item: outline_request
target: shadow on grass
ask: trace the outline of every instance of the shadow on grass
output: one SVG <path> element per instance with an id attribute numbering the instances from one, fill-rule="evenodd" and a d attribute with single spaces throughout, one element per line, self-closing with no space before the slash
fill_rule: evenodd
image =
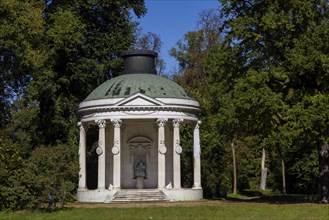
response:
<path id="1" fill-rule="evenodd" d="M 54 213 L 60 211 L 64 211 L 69 210 L 74 208 L 70 207 L 66 207 L 64 206 L 63 208 L 59 207 L 52 207 L 42 206 L 36 209 L 32 210 L 32 212 L 48 213 Z"/>
<path id="2" fill-rule="evenodd" d="M 228 194 L 223 200 L 235 202 L 256 203 L 282 204 L 290 204 L 311 203 L 319 203 L 319 199 L 317 195 L 312 195 L 290 194 L 283 194 L 275 193 L 268 191 L 258 191 L 244 190 L 239 193 L 235 195 L 231 194 Z"/>

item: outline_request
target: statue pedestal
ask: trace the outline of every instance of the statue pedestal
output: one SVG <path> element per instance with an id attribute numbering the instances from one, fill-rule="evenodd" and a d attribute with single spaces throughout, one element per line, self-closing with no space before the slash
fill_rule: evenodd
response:
<path id="1" fill-rule="evenodd" d="M 139 189 L 143 189 L 144 187 L 144 178 L 142 177 L 137 177 L 136 180 L 136 188 Z"/>

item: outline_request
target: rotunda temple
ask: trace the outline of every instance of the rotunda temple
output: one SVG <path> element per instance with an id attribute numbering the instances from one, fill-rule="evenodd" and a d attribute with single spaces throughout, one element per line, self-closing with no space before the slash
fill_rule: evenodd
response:
<path id="1" fill-rule="evenodd" d="M 199 103 L 187 94 L 181 86 L 166 78 L 157 75 L 155 64 L 157 53 L 150 51 L 133 50 L 123 53 L 124 63 L 124 70 L 122 74 L 105 82 L 92 91 L 86 99 L 80 103 L 78 111 L 81 117 L 79 124 L 80 130 L 79 157 L 80 169 L 79 174 L 78 201 L 85 202 L 112 202 L 119 201 L 123 194 L 147 194 L 149 198 L 161 194 L 164 200 L 171 201 L 196 200 L 202 199 L 203 195 L 201 184 L 199 121 L 197 115 L 200 111 Z M 193 185 L 190 189 L 181 187 L 181 154 L 184 149 L 184 143 L 180 143 L 180 128 L 181 124 L 193 124 Z M 97 189 L 87 189 L 87 164 L 86 160 L 88 127 L 91 125 L 98 125 L 98 145 L 96 152 L 98 156 L 97 183 Z M 129 201 L 129 196 L 124 197 Z"/>

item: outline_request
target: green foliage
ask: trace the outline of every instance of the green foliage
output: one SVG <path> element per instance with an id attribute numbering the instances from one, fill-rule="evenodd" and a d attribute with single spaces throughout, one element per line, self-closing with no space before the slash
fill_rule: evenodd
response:
<path id="1" fill-rule="evenodd" d="M 134 41 L 135 24 L 130 21 L 130 11 L 134 10 L 137 16 L 141 16 L 145 11 L 141 1 L 96 1 L 92 3 L 88 3 L 81 1 L 77 1 L 73 3 L 69 1 L 65 1 L 60 4 L 51 1 L 47 6 L 46 13 L 47 17 L 46 30 L 44 37 L 47 41 L 48 57 L 44 64 L 44 68 L 40 69 L 33 74 L 34 79 L 30 85 L 29 91 L 34 99 L 38 100 L 40 108 L 38 126 L 43 138 L 38 142 L 48 144 L 54 144 L 58 142 L 67 142 L 70 137 L 68 135 L 77 122 L 76 113 L 76 106 L 81 101 L 97 86 L 105 80 L 118 74 L 121 63 L 119 56 L 122 51 L 130 47 Z"/>
<path id="2" fill-rule="evenodd" d="M 310 179 L 315 186 L 317 181 L 314 177 L 314 164 L 318 161 L 310 149 L 327 142 L 328 138 L 327 132 L 328 126 L 325 122 L 328 118 L 327 111 L 321 108 L 327 102 L 328 90 L 327 79 L 328 67 L 325 63 L 328 58 L 327 36 L 325 37 L 329 27 L 328 1 L 275 1 L 271 2 L 261 1 L 248 3 L 244 2 L 223 1 L 223 13 L 227 19 L 225 23 L 228 36 L 227 41 L 231 42 L 233 47 L 237 47 L 241 55 L 239 59 L 243 67 L 240 75 L 235 79 L 236 85 L 234 89 L 238 92 L 233 99 L 243 104 L 238 106 L 239 117 L 243 122 L 244 126 L 243 131 L 252 134 L 256 133 L 265 138 L 262 143 L 273 147 L 280 146 L 279 156 L 290 162 L 287 175 L 290 183 L 291 191 L 307 190 L 312 191 Z M 243 93 L 250 97 L 246 100 L 240 99 L 244 97 Z M 300 178 L 301 172 L 307 176 L 306 178 Z M 265 79 L 258 83 L 254 79 Z M 300 164 L 303 160 L 304 163 L 302 170 Z M 293 157 L 297 157 L 294 162 Z"/>
<path id="3" fill-rule="evenodd" d="M 24 180 L 24 178 L 26 171 L 24 166 L 24 162 L 18 146 L 12 143 L 10 139 L 1 133 L 0 140 L 0 204 L 0 210 L 5 209 L 15 209 L 30 208 L 35 206 L 36 204 L 29 188 L 30 185 Z"/>
<path id="4" fill-rule="evenodd" d="M 59 145 L 55 147 L 41 147 L 34 150 L 28 160 L 24 160 L 19 147 L 11 142 L 9 138 L 1 134 L 0 141 L 0 205 L 0 209 L 8 209 L 15 210 L 31 208 L 36 208 L 41 202 L 48 202 L 48 193 L 52 194 L 53 198 L 63 203 L 72 200 L 78 180 L 78 166 L 77 151 L 76 147 L 72 147 L 65 145 Z"/>
<path id="5" fill-rule="evenodd" d="M 297 152 L 290 153 L 296 156 L 285 159 L 287 160 L 287 165 L 288 169 L 287 170 L 288 174 L 288 188 L 290 188 L 292 193 L 303 193 L 307 192 L 309 194 L 317 194 L 319 191 L 319 169 L 318 154 L 317 149 L 315 149 L 310 145 L 308 150 L 301 149 Z"/>
<path id="6" fill-rule="evenodd" d="M 184 150 L 182 151 L 181 158 L 181 173 L 182 187 L 185 188 L 191 188 L 193 184 L 193 130 L 192 126 L 186 125 L 181 125 L 180 128 L 180 132 L 181 134 L 180 139 L 181 139 L 180 143 L 181 143 Z"/>
<path id="7" fill-rule="evenodd" d="M 117 75 L 121 68 L 120 53 L 132 46 L 135 41 L 135 33 L 137 24 L 131 21 L 131 13 L 135 13 L 140 18 L 146 11 L 143 0 L 133 1 L 129 0 L 121 1 L 94 1 L 90 2 L 80 1 L 27 1 L 5 0 L 0 3 L 0 57 L 1 66 L 0 105 L 6 110 L 0 114 L 0 122 L 2 126 L 9 121 L 10 117 L 9 111 L 10 99 L 16 99 L 27 92 L 32 102 L 37 102 L 39 109 L 36 123 L 39 140 L 37 144 L 51 144 L 64 143 L 71 139 L 72 128 L 77 123 L 76 112 L 76 106 L 81 101 L 97 86 L 105 80 Z"/>
<path id="8" fill-rule="evenodd" d="M 37 120 L 38 108 L 36 104 L 31 103 L 25 96 L 20 99 L 14 101 L 10 107 L 11 122 L 5 127 L 4 131 L 9 138 L 18 146 L 21 154 L 24 159 L 28 158 L 36 144 L 36 140 L 38 139 L 37 135 L 38 135 L 35 122 Z"/>
<path id="9" fill-rule="evenodd" d="M 0 114 L 0 127 L 2 127 L 10 121 L 10 108 L 11 100 L 16 98 L 24 92 L 31 76 L 29 73 L 30 69 L 41 66 L 44 60 L 45 52 L 37 46 L 43 41 L 41 37 L 44 30 L 43 24 L 44 24 L 41 14 L 44 7 L 38 3 L 42 1 L 34 1 L 33 3 L 28 1 L 6 0 L 0 2 L 0 86 L 0 106 L 2 110 Z"/>
<path id="10" fill-rule="evenodd" d="M 281 160 L 286 162 L 286 175 L 288 191 L 295 192 L 313 193 L 319 189 L 315 185 L 321 184 L 323 202 L 328 201 L 328 183 L 324 180 L 328 174 L 325 169 L 329 162 L 327 158 L 320 153 L 321 147 L 328 142 L 328 112 L 325 108 L 328 104 L 328 77 L 329 71 L 328 60 L 329 2 L 325 1 L 292 0 L 288 1 L 222 1 L 221 16 L 215 19 L 221 31 L 216 33 L 219 40 L 208 49 L 201 46 L 207 44 L 207 40 L 203 37 L 207 26 L 201 26 L 198 31 L 187 33 L 184 38 L 171 53 L 180 62 L 181 72 L 173 78 L 187 89 L 200 103 L 203 108 L 201 118 L 205 126 L 201 130 L 202 134 L 203 156 L 203 167 L 217 168 L 224 166 L 220 172 L 224 177 L 217 173 L 212 177 L 206 172 L 205 192 L 209 189 L 212 195 L 216 195 L 216 188 L 230 185 L 232 168 L 229 146 L 233 139 L 237 144 L 238 177 L 240 188 L 256 188 L 258 184 L 260 149 L 266 147 L 268 154 L 268 185 L 274 189 L 281 189 Z M 213 163 L 213 155 L 220 163 Z M 316 178 L 320 173 L 320 181 Z M 228 184 L 222 181 L 228 179 Z"/>
<path id="11" fill-rule="evenodd" d="M 54 147 L 40 147 L 35 149 L 29 159 L 26 163 L 26 167 L 29 173 L 30 178 L 34 180 L 39 187 L 39 190 L 32 190 L 38 193 L 37 196 L 39 200 L 44 202 L 47 201 L 49 192 L 54 200 L 61 201 L 63 205 L 65 203 L 63 202 L 72 201 L 76 188 L 78 181 L 78 176 L 79 170 L 77 152 L 78 151 L 77 147 L 70 146 L 66 145 L 58 145 Z"/>
<path id="12" fill-rule="evenodd" d="M 143 16 L 146 12 L 143 0 L 127 0 L 65 1 L 46 1 L 38 0 L 34 1 L 2 0 L 0 4 L 0 106 L 2 110 L 0 114 L 0 127 L 6 139 L 1 139 L 1 151 L 0 208 L 18 209 L 35 207 L 42 202 L 47 202 L 49 192 L 54 199 L 65 201 L 71 199 L 77 185 L 78 172 L 77 161 L 77 148 L 72 146 L 78 146 L 78 131 L 77 127 L 78 117 L 76 110 L 78 104 L 97 86 L 106 80 L 118 74 L 121 70 L 121 62 L 120 53 L 133 46 L 136 40 L 136 31 L 137 23 L 132 22 L 132 12 L 138 17 Z M 18 154 L 20 159 L 12 156 Z M 7 167 L 11 165 L 18 165 L 14 167 Z"/>

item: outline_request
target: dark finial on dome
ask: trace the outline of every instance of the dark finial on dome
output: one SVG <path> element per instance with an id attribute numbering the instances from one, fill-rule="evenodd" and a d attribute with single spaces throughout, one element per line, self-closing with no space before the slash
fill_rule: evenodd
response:
<path id="1" fill-rule="evenodd" d="M 124 58 L 124 69 L 123 74 L 157 74 L 157 72 L 155 68 L 155 60 L 158 54 L 156 52 L 147 50 L 130 50 L 122 53 L 122 57 Z"/>

